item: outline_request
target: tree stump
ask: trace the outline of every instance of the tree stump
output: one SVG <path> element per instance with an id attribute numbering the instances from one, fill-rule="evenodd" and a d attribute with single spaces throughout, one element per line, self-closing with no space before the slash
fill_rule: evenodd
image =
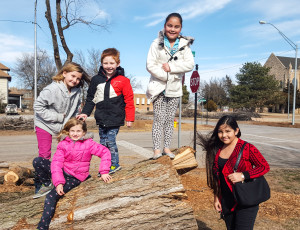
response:
<path id="1" fill-rule="evenodd" d="M 129 168 L 116 172 L 113 176 L 113 180 L 107 184 L 100 180 L 94 175 L 79 186 L 68 193 L 58 203 L 55 215 L 51 222 L 50 229 L 94 230 L 99 229 L 107 230 L 114 229 L 141 229 L 145 230 L 150 229 L 198 229 L 196 221 L 193 215 L 193 211 L 186 199 L 184 188 L 180 181 L 179 177 L 169 158 L 165 156 L 155 161 L 151 160 L 142 161 Z M 30 196 L 16 201 L 0 204 L 0 207 L 3 211 L 0 222 L 1 229 L 35 229 L 42 215 L 44 198 L 34 199 Z"/>

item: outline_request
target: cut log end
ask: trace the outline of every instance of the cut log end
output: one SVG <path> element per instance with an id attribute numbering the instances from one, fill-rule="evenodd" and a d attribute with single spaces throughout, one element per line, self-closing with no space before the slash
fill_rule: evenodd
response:
<path id="1" fill-rule="evenodd" d="M 19 176 L 14 172 L 13 171 L 9 171 L 8 173 L 4 175 L 4 181 L 8 182 L 9 183 L 15 183 L 19 180 Z"/>

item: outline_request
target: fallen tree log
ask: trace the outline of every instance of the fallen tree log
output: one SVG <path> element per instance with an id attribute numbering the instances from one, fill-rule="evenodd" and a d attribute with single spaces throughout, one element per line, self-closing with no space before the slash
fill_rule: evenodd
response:
<path id="1" fill-rule="evenodd" d="M 33 178 L 34 176 L 34 174 L 32 170 L 28 168 L 26 168 L 19 166 L 12 166 L 14 167 L 9 167 L 9 171 L 4 175 L 4 181 L 8 184 L 20 184 L 28 178 Z"/>
<path id="2" fill-rule="evenodd" d="M 130 168 L 125 168 L 113 175 L 113 180 L 107 184 L 99 180 L 95 175 L 70 192 L 66 194 L 64 198 L 59 201 L 55 215 L 50 225 L 50 229 L 60 229 L 64 230 L 69 229 L 83 229 L 87 230 L 104 229 L 140 229 L 198 229 L 196 221 L 193 215 L 193 211 L 186 199 L 184 188 L 180 181 L 179 177 L 169 158 L 165 156 L 155 161 L 151 160 L 147 160 L 139 163 Z M 0 223 L 1 229 L 35 229 L 42 214 L 44 198 L 34 199 L 30 196 L 11 202 L 0 204 L 0 209 L 4 211 L 1 217 Z"/>
<path id="3" fill-rule="evenodd" d="M 183 169 L 197 167 L 198 165 L 198 164 L 195 158 L 195 150 L 187 145 L 176 150 L 175 154 L 176 154 L 174 159 L 172 161 L 173 166 L 178 170 Z"/>

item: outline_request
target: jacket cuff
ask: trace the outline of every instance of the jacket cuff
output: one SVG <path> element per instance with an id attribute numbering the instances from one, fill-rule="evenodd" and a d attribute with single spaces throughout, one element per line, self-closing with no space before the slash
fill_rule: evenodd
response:
<path id="1" fill-rule="evenodd" d="M 245 180 L 249 180 L 250 179 L 250 175 L 248 171 L 243 171 L 245 172 L 242 172 L 245 178 Z"/>
<path id="2" fill-rule="evenodd" d="M 109 170 L 102 170 L 98 172 L 102 175 L 105 174 L 109 174 Z"/>

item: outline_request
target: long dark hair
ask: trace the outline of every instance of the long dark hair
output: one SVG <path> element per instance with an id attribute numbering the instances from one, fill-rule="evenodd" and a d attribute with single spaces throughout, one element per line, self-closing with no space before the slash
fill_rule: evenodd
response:
<path id="1" fill-rule="evenodd" d="M 215 195 L 219 195 L 220 194 L 220 190 L 219 188 L 217 179 L 213 172 L 213 166 L 215 159 L 215 157 L 219 149 L 223 146 L 223 142 L 219 139 L 218 134 L 219 127 L 225 124 L 229 126 L 234 130 L 235 130 L 239 129 L 239 131 L 237 135 L 238 139 L 241 135 L 241 132 L 237 123 L 237 122 L 234 117 L 233 117 L 229 115 L 225 115 L 219 119 L 213 131 L 206 135 L 199 133 L 197 133 L 197 145 L 198 143 L 202 147 L 205 152 L 206 150 L 206 165 L 207 183 L 208 187 L 212 189 Z"/>

